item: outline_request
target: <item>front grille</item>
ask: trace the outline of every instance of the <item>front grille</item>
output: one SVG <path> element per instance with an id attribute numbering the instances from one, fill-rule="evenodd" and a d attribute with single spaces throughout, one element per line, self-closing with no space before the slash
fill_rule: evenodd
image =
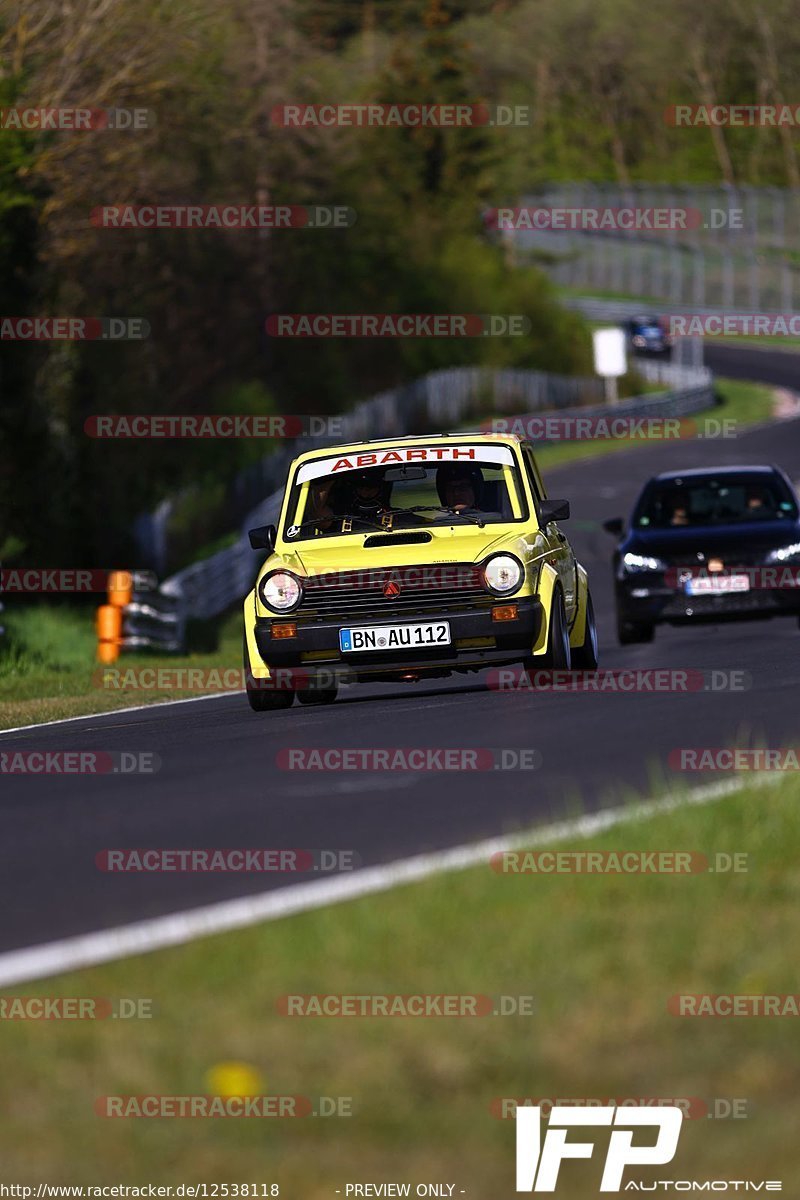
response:
<path id="1" fill-rule="evenodd" d="M 483 586 L 481 572 L 474 564 L 454 563 L 391 568 L 375 568 L 310 577 L 305 582 L 303 599 L 297 611 L 298 616 L 318 621 L 350 622 L 354 619 L 386 619 L 444 615 L 465 607 L 489 607 L 495 601 Z M 384 594 L 387 586 L 397 590 L 397 594 Z"/>

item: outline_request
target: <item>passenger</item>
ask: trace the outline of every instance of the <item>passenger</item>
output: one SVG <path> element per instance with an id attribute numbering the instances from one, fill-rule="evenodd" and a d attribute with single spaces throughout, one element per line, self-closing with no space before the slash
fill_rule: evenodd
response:
<path id="1" fill-rule="evenodd" d="M 335 518 L 335 514 L 330 504 L 330 496 L 334 481 L 329 477 L 324 477 L 313 482 L 309 487 L 308 508 L 308 518 L 316 520 L 317 531 L 328 532 L 332 527 Z"/>

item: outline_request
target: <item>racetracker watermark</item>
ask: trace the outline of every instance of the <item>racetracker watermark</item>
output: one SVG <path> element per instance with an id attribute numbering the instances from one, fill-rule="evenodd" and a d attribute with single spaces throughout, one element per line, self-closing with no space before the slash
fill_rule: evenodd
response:
<path id="1" fill-rule="evenodd" d="M 494 1097 L 489 1106 L 489 1112 L 496 1119 L 506 1120 L 515 1119 L 518 1107 L 540 1107 L 543 1116 L 548 1116 L 553 1107 L 563 1105 L 589 1108 L 613 1105 L 621 1107 L 650 1108 L 654 1107 L 673 1106 L 680 1108 L 685 1119 L 715 1118 L 720 1119 L 745 1119 L 748 1115 L 747 1109 L 749 1101 L 744 1098 L 716 1098 L 707 1100 L 699 1097 L 667 1098 L 661 1097 L 620 1097 L 603 1099 L 594 1097 L 571 1098 L 519 1097 Z"/>
<path id="2" fill-rule="evenodd" d="M 153 1000 L 149 998 L 64 997 L 46 996 L 12 996 L 0 998 L 0 1020 L 62 1020 L 153 1019 Z"/>
<path id="3" fill-rule="evenodd" d="M 493 433 L 509 433 L 540 442 L 573 441 L 606 441 L 623 440 L 666 441 L 697 438 L 702 439 L 731 439 L 737 437 L 738 422 L 733 418 L 720 419 L 684 417 L 680 418 L 619 416 L 562 416 L 556 414 L 505 418 L 492 418 L 481 425 L 481 430 Z"/>
<path id="4" fill-rule="evenodd" d="M 790 747 L 746 749 L 742 748 L 684 747 L 671 750 L 667 759 L 670 769 L 676 771 L 738 771 L 742 772 L 795 771 L 800 770 L 800 748 Z"/>
<path id="5" fill-rule="evenodd" d="M 373 748 L 313 748 L 282 748 L 276 755 L 276 765 L 283 771 L 362 771 L 366 772 L 389 771 L 455 771 L 537 770 L 542 764 L 542 754 L 532 747 L 498 749 L 427 747 L 409 748 L 395 747 Z"/>
<path id="6" fill-rule="evenodd" d="M 471 591 L 483 586 L 482 568 L 472 564 L 452 563 L 390 568 L 366 568 L 342 571 L 316 571 L 310 566 L 306 584 L 309 591 L 313 593 L 317 589 L 341 589 L 347 592 L 354 590 L 389 589 L 387 595 L 397 595 L 405 589 L 422 591 L 441 589 L 463 589 Z"/>
<path id="7" fill-rule="evenodd" d="M 456 128 L 527 126 L 532 124 L 532 106 L 482 103 L 468 104 L 396 103 L 293 103 L 275 105 L 270 112 L 270 124 L 280 128 Z"/>
<path id="8" fill-rule="evenodd" d="M 131 751 L 100 751 L 78 750 L 69 751 L 17 750 L 0 753 L 0 775 L 100 775 L 117 774 L 122 775 L 155 774 L 162 766 L 160 755 L 153 752 Z"/>
<path id="9" fill-rule="evenodd" d="M 115 341 L 142 340 L 150 336 L 151 329 L 149 323 L 142 318 L 124 317 L 103 318 L 95 317 L 7 317 L 0 317 L 0 341 L 92 341 L 96 340 Z"/>
<path id="10" fill-rule="evenodd" d="M 501 851 L 491 856 L 490 863 L 492 870 L 499 874 L 548 874 L 599 874 L 603 875 L 652 874 L 677 875 L 712 873 L 743 873 L 748 871 L 748 854 L 743 852 L 732 854 L 725 852 L 671 851 L 649 850 L 642 851 L 526 850 L 522 851 Z"/>
<path id="11" fill-rule="evenodd" d="M 542 691 L 587 694 L 676 693 L 683 694 L 709 692 L 742 692 L 752 688 L 752 676 L 746 670 L 714 670 L 655 668 L 629 669 L 620 668 L 592 671 L 567 671 L 533 667 L 528 671 L 515 667 L 491 669 L 487 674 L 487 685 L 490 690 L 512 692 Z"/>
<path id="12" fill-rule="evenodd" d="M 442 994 L 290 994 L 279 997 L 275 1004 L 277 1014 L 289 1017 L 457 1017 L 461 1018 L 522 1016 L 529 1017 L 534 1015 L 535 1007 L 534 997 L 529 995 Z"/>
<path id="13" fill-rule="evenodd" d="M 341 205 L 318 206 L 290 205 L 267 206 L 222 204 L 218 205 L 126 205 L 100 205 L 91 210 L 90 221 L 93 226 L 106 229 L 240 230 L 257 229 L 339 229 L 350 228 L 357 222 L 356 209 Z"/>
<path id="14" fill-rule="evenodd" d="M 268 336 L 280 338 L 341 338 L 345 339 L 384 338 L 474 338 L 490 336 L 523 336 L 531 331 L 531 320 L 522 314 L 448 314 L 364 313 L 358 314 L 317 313 L 313 314 L 272 314 L 266 321 L 265 326 Z"/>
<path id="15" fill-rule="evenodd" d="M 776 1017 L 790 1017 L 797 1018 L 800 1014 L 800 994 L 674 994 L 667 999 L 667 1010 L 671 1015 L 680 1017 L 731 1018 Z"/>
<path id="16" fill-rule="evenodd" d="M 702 228 L 707 218 L 700 208 L 676 207 L 542 207 L 491 208 L 484 211 L 483 217 L 486 227 L 503 232 L 531 231 L 548 232 L 593 232 L 624 233 L 637 232 L 668 233 Z"/>
<path id="17" fill-rule="evenodd" d="M 104 666 L 93 672 L 92 683 L 95 688 L 112 691 L 175 692 L 241 692 L 247 688 L 268 692 L 310 689 L 315 690 L 353 686 L 353 679 L 345 672 L 325 668 L 317 669 L 290 668 L 273 670 L 268 678 L 263 679 L 248 677 L 243 669 L 234 667 L 202 668 L 159 666 L 155 667 L 124 667 Z"/>
<path id="18" fill-rule="evenodd" d="M 669 314 L 663 318 L 669 335 L 673 337 L 800 337 L 800 313 L 729 312 L 725 313 L 699 313 Z"/>
<path id="19" fill-rule="evenodd" d="M 54 131 L 141 130 L 154 128 L 155 118 L 152 110 L 140 108 L 21 107 L 0 108 L 0 131 Z"/>
<path id="20" fill-rule="evenodd" d="M 156 414 L 120 415 L 105 414 L 89 416 L 84 423 L 84 431 L 87 436 L 99 439 L 145 440 L 194 439 L 294 439 L 307 436 L 344 437 L 346 419 L 342 416 L 329 417 L 307 414 L 243 414 L 239 415 L 219 414 L 214 415 L 192 414 L 172 415 Z"/>
<path id="21" fill-rule="evenodd" d="M 354 850 L 324 849 L 229 848 L 166 849 L 165 848 L 133 849 L 127 848 L 104 849 L 95 856 L 95 863 L 99 871 L 110 873 L 307 873 L 313 872 L 329 873 L 354 871 L 361 866 L 361 858 Z"/>
<path id="22" fill-rule="evenodd" d="M 767 128 L 800 126 L 800 105 L 781 104 L 777 105 L 767 104 L 677 104 L 668 106 L 664 111 L 664 124 L 673 127 L 756 127 Z"/>
<path id="23" fill-rule="evenodd" d="M 352 1097 L 347 1096 L 261 1095 L 132 1095 L 103 1095 L 94 1102 L 95 1115 L 106 1118 L 153 1118 L 164 1119 L 187 1118 L 239 1118 L 282 1119 L 320 1117 L 352 1117 Z"/>
<path id="24" fill-rule="evenodd" d="M 0 570 L 0 593 L 90 594 L 106 592 L 111 585 L 116 590 L 123 592 L 133 589 L 140 590 L 153 590 L 157 585 L 157 579 L 154 573 L 149 571 L 139 571 L 131 572 L 114 568 L 109 569 L 11 568 Z"/>

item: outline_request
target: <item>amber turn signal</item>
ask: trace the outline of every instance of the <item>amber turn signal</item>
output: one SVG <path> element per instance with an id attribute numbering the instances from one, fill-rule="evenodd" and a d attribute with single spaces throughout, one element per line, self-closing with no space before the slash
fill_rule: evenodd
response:
<path id="1" fill-rule="evenodd" d="M 518 617 L 518 606 L 514 604 L 502 606 L 496 606 L 492 608 L 492 621 L 505 621 L 516 620 Z"/>
<path id="2" fill-rule="evenodd" d="M 273 639 L 282 639 L 295 637 L 297 632 L 297 627 L 295 623 L 285 623 L 283 624 L 273 624 L 271 630 Z"/>

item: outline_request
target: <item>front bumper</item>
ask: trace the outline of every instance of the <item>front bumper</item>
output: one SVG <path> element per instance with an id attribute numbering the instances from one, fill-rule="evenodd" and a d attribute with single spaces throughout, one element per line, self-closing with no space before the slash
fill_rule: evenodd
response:
<path id="1" fill-rule="evenodd" d="M 293 619 L 291 613 L 283 618 L 255 617 L 255 641 L 263 662 L 271 668 L 323 668 L 366 677 L 387 673 L 440 674 L 456 670 L 478 670 L 484 667 L 518 661 L 530 654 L 542 628 L 543 609 L 538 597 L 512 597 L 504 602 L 498 598 L 480 607 L 448 608 L 440 614 L 428 612 L 424 615 L 387 618 L 385 614 L 370 616 L 360 614 L 347 625 L 398 625 L 445 620 L 450 624 L 452 643 L 446 647 L 403 651 L 342 653 L 339 648 L 339 630 L 346 626 L 343 621 L 298 623 L 295 638 L 274 640 L 272 636 L 272 623 L 283 624 Z M 515 603 L 519 612 L 516 619 L 500 622 L 492 620 L 492 606 Z"/>
<path id="2" fill-rule="evenodd" d="M 631 622 L 644 624 L 696 622 L 767 618 L 780 615 L 800 615 L 800 590 L 790 589 L 754 588 L 746 592 L 693 596 L 689 595 L 681 588 L 670 587 L 638 576 L 623 581 L 615 580 L 617 608 L 620 617 Z"/>

